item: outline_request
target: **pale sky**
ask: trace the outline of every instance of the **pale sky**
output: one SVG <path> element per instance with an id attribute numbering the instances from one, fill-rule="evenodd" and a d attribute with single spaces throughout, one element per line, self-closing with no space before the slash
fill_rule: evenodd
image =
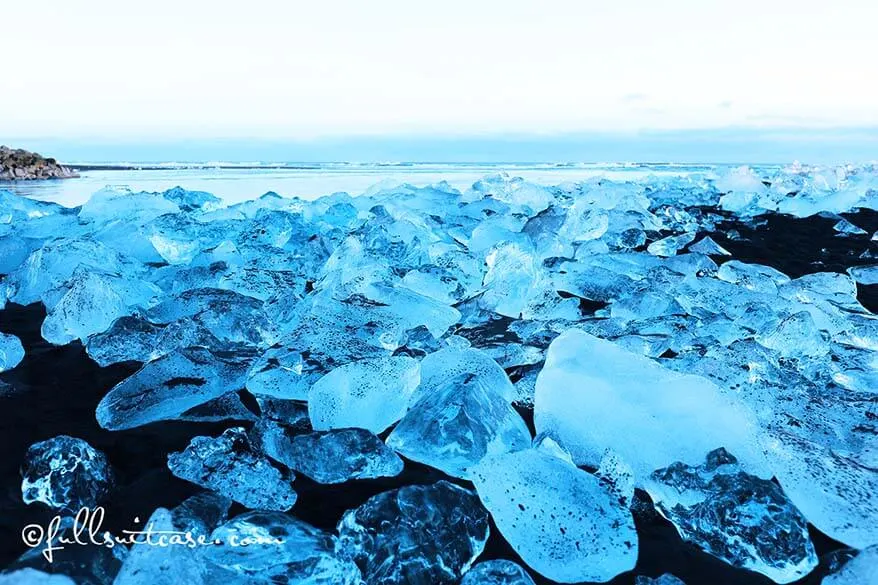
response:
<path id="1" fill-rule="evenodd" d="M 878 3 L 873 0 L 622 0 L 594 2 L 584 0 L 300 1 L 266 0 L 159 0 L 131 2 L 116 0 L 6 2 L 0 12 L 5 60 L 0 82 L 0 137 L 35 138 L 257 138 L 290 139 L 359 135 L 455 135 L 722 128 L 727 127 L 783 128 L 878 127 Z"/>

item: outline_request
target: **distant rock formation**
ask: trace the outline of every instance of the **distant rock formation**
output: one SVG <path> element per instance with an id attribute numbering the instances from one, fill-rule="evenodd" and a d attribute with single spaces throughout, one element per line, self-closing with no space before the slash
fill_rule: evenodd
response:
<path id="1" fill-rule="evenodd" d="M 14 149 L 4 146 L 0 146 L 0 180 L 26 180 L 70 178 L 78 176 L 74 171 L 57 163 L 55 159 L 45 158 L 38 154 L 21 149 Z"/>

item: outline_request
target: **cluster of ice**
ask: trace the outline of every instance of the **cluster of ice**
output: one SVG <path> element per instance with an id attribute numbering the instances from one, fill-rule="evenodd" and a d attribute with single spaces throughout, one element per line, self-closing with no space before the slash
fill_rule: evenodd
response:
<path id="1" fill-rule="evenodd" d="M 630 509 L 634 487 L 645 488 L 683 537 L 726 562 L 786 583 L 807 573 L 816 562 L 805 524 L 865 553 L 878 542 L 878 410 L 878 319 L 858 301 L 858 289 L 876 283 L 874 241 L 842 213 L 857 207 L 878 208 L 878 173 L 874 167 L 811 168 L 798 165 L 781 169 L 721 169 L 707 175 L 616 182 L 598 179 L 546 187 L 503 175 L 485 178 L 463 193 L 445 184 L 374 189 L 357 198 L 341 193 L 307 202 L 271 194 L 226 207 L 211 195 L 177 188 L 160 194 L 102 190 L 82 207 L 69 209 L 0 192 L 0 306 L 41 302 L 47 310 L 42 336 L 53 344 L 81 343 L 99 366 L 137 361 L 142 367 L 103 396 L 95 414 L 102 428 L 116 431 L 168 420 L 229 421 L 220 437 L 200 436 L 167 460 L 172 473 L 252 510 L 229 520 L 219 504 L 153 514 L 156 526 L 192 525 L 219 538 L 285 536 L 286 546 L 239 548 L 220 546 L 196 555 L 138 548 L 126 558 L 118 583 L 214 582 L 401 583 L 530 583 L 527 569 L 505 561 L 477 562 L 488 537 L 489 517 L 529 569 L 557 582 L 605 581 L 634 568 L 639 544 Z M 762 215 L 779 212 L 801 217 L 819 213 L 834 220 L 834 236 L 854 250 L 847 272 L 817 272 L 793 278 L 773 267 L 733 259 L 740 233 L 725 224 L 756 226 Z M 296 519 L 296 473 L 325 484 L 399 476 L 407 459 L 475 484 L 475 493 L 443 481 L 380 493 L 343 516 L 336 536 Z M 24 470 L 28 498 L 63 507 L 99 499 L 82 485 L 105 486 L 106 461 L 80 445 L 60 449 L 35 445 Z M 0 370 L 13 368 L 24 356 L 17 338 L 0 336 Z M 678 582 L 668 574 L 651 582 Z"/>

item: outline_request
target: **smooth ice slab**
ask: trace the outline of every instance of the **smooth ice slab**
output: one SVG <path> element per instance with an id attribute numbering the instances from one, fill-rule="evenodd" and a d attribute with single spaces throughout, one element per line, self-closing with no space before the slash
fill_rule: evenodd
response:
<path id="1" fill-rule="evenodd" d="M 174 419 L 190 409 L 229 392 L 243 388 L 249 363 L 240 356 L 214 353 L 204 347 L 189 347 L 174 352 L 147 363 L 137 372 L 114 387 L 99 403 L 96 413 L 98 423 L 104 428 L 110 430 L 129 429 L 156 421 Z"/>
<path id="2" fill-rule="evenodd" d="M 545 433 L 557 438 L 572 455 L 577 464 L 597 466 L 606 449 L 613 449 L 633 469 L 639 483 L 655 470 L 679 461 L 691 464 L 699 464 L 709 452 L 721 446 L 735 452 L 746 471 L 765 477 L 768 471 L 757 438 L 758 428 L 751 413 L 707 378 L 673 372 L 648 358 L 630 352 L 610 342 L 577 330 L 568 330 L 553 341 L 549 348 L 545 365 L 537 380 L 534 415 L 537 434 Z"/>
<path id="3" fill-rule="evenodd" d="M 637 560 L 638 542 L 632 515 L 619 499 L 599 478 L 577 468 L 561 454 L 546 448 L 530 448 L 520 451 L 487 458 L 471 472 L 477 493 L 504 537 L 530 567 L 545 577 L 561 583 L 575 583 L 585 581 L 607 581 L 619 574 L 633 568 Z"/>
<path id="4" fill-rule="evenodd" d="M 336 538 L 292 516 L 276 512 L 256 511 L 240 515 L 218 527 L 212 533 L 209 539 L 220 544 L 205 549 L 204 556 L 208 562 L 252 583 L 299 583 L 311 585 L 361 585 L 360 571 L 354 563 L 336 554 Z"/>
<path id="5" fill-rule="evenodd" d="M 735 458 L 722 448 L 708 454 L 706 462 L 697 467 L 677 463 L 653 473 L 645 486 L 660 512 L 676 526 L 684 540 L 694 543 L 711 554 L 733 565 L 761 573 L 778 583 L 788 583 L 802 578 L 816 567 L 818 560 L 808 533 L 807 521 L 789 500 L 777 484 L 742 472 Z"/>
<path id="6" fill-rule="evenodd" d="M 312 427 L 316 430 L 326 430 L 357 427 L 379 433 L 400 419 L 406 411 L 411 396 L 419 382 L 419 363 L 412 358 L 401 356 L 364 360 L 338 367 L 315 382 L 309 391 L 308 406 Z"/>
<path id="7" fill-rule="evenodd" d="M 469 479 L 469 469 L 487 456 L 524 448 L 530 445 L 531 437 L 525 423 L 509 402 L 508 390 L 511 385 L 499 366 L 493 365 L 505 379 L 501 384 L 492 369 L 474 373 L 459 373 L 461 362 L 452 360 L 440 381 L 436 375 L 431 375 L 430 386 L 422 398 L 411 407 L 387 439 L 387 445 L 408 458 L 437 468 L 452 476 Z M 465 353 L 479 353 L 468 349 Z"/>
<path id="8" fill-rule="evenodd" d="M 8 371 L 16 367 L 24 359 L 25 352 L 20 340 L 16 336 L 4 333 L 0 333 L 0 372 Z"/>
<path id="9" fill-rule="evenodd" d="M 366 479 L 397 476 L 403 469 L 403 461 L 373 433 L 367 430 L 358 428 L 342 429 L 294 435 L 285 428 L 272 423 L 263 423 L 258 428 L 259 442 L 263 452 L 273 459 L 319 483 L 328 484 L 342 483 L 354 479 Z"/>
<path id="10" fill-rule="evenodd" d="M 488 516 L 475 494 L 445 481 L 425 486 L 409 486 L 375 495 L 358 508 L 347 511 L 338 524 L 340 553 L 350 556 L 362 570 L 364 580 L 371 585 L 454 585 L 483 550 L 489 534 Z"/>
<path id="11" fill-rule="evenodd" d="M 460 585 L 534 585 L 534 582 L 523 567 L 514 562 L 507 560 L 491 560 L 478 563 L 468 570 L 461 581 Z"/>
<path id="12" fill-rule="evenodd" d="M 297 496 L 291 485 L 293 477 L 282 471 L 254 449 L 243 429 L 237 427 L 226 430 L 220 437 L 195 436 L 184 451 L 170 454 L 168 458 L 168 467 L 175 476 L 219 493 L 249 508 L 270 510 L 285 511 L 293 507 Z"/>
<path id="13" fill-rule="evenodd" d="M 26 454 L 22 467 L 22 499 L 26 504 L 41 502 L 54 509 L 74 513 L 82 507 L 94 507 L 106 497 L 113 484 L 113 474 L 105 455 L 81 439 L 63 435 L 31 445 Z"/>

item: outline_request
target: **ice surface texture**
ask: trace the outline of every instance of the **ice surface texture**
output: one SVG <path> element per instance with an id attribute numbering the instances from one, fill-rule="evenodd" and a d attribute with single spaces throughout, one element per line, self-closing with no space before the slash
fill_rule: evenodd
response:
<path id="1" fill-rule="evenodd" d="M 461 581 L 461 585 L 534 585 L 533 580 L 521 566 L 511 561 L 503 560 L 493 560 L 479 563 L 474 566 L 466 573 Z"/>
<path id="2" fill-rule="evenodd" d="M 41 335 L 52 344 L 81 344 L 100 366 L 136 361 L 142 367 L 107 393 L 97 407 L 96 420 L 107 430 L 125 430 L 162 421 L 241 421 L 218 437 L 199 437 L 168 461 L 174 474 L 218 493 L 210 522 L 191 510 L 171 519 L 207 531 L 284 532 L 302 549 L 237 558 L 225 547 L 216 563 L 201 557 L 190 580 L 235 584 L 275 579 L 355 582 L 354 562 L 368 582 L 441 582 L 519 578 L 512 567 L 474 563 L 487 538 L 487 510 L 529 569 L 555 580 L 610 579 L 634 566 L 638 544 L 628 509 L 635 486 L 647 489 L 682 535 L 718 558 L 786 582 L 813 567 L 813 554 L 803 528 L 806 521 L 835 540 L 864 551 L 878 543 L 878 445 L 875 433 L 878 356 L 878 319 L 858 301 L 875 284 L 876 245 L 864 215 L 838 215 L 857 207 L 878 209 L 878 173 L 874 166 L 792 167 L 713 169 L 681 177 L 653 176 L 624 181 L 598 179 L 547 187 L 503 175 L 484 178 L 462 193 L 447 185 L 378 187 L 356 198 L 340 193 L 308 202 L 270 194 L 229 207 L 207 194 L 175 188 L 161 194 L 103 190 L 77 210 L 0 193 L 0 305 L 42 302 L 47 312 Z M 478 495 L 444 483 L 387 491 L 345 515 L 338 539 L 277 513 L 295 506 L 294 472 L 321 483 L 361 481 L 376 485 L 418 463 L 476 485 Z M 779 212 L 801 217 L 819 213 L 831 242 L 849 253 L 802 259 L 793 275 L 734 256 L 761 243 L 748 239 Z M 104 469 L 84 447 L 58 450 L 55 475 L 47 463 L 25 478 L 58 507 L 98 498 L 76 480 Z M 23 358 L 18 339 L 0 336 L 0 370 L 10 370 Z M 145 574 L 173 557 L 139 560 L 133 555 L 125 575 Z M 227 521 L 219 511 L 231 500 L 257 514 Z M 736 458 L 719 472 L 704 467 L 719 448 Z M 537 441 L 522 415 L 532 408 Z"/>

